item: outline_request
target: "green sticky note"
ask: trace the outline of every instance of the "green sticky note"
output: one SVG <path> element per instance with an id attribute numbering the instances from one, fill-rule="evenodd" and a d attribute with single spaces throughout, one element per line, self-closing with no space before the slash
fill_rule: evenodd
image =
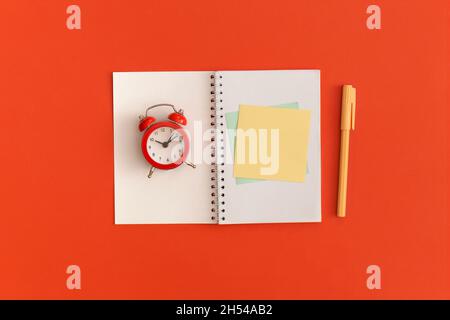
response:
<path id="1" fill-rule="evenodd" d="M 229 112 L 225 114 L 227 128 L 228 130 L 228 134 L 231 152 L 234 154 L 235 145 L 236 131 L 238 123 L 239 111 Z M 296 101 L 292 103 L 288 103 L 277 105 L 272 107 L 292 109 L 297 109 L 300 107 Z M 250 183 L 254 182 L 265 181 L 260 179 L 240 178 L 236 178 L 236 183 L 239 184 Z M 307 165 L 306 171 L 308 174 L 309 170 Z"/>

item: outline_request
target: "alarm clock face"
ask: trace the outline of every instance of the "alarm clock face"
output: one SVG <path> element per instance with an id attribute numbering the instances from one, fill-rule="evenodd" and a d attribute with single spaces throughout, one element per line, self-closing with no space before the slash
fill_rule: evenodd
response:
<path id="1" fill-rule="evenodd" d="M 178 125 L 171 122 L 160 122 L 150 127 L 143 136 L 142 145 L 143 152 L 145 157 L 150 164 L 157 168 L 165 170 L 175 168 L 182 164 L 186 159 L 189 148 L 189 141 L 186 132 Z"/>

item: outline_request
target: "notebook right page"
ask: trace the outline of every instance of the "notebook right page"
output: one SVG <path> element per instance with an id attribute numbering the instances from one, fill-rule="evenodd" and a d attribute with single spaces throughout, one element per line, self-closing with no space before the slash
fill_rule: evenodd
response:
<path id="1" fill-rule="evenodd" d="M 220 224 L 311 222 L 321 222 L 321 166 L 320 131 L 320 70 L 283 70 L 281 71 L 222 71 L 216 73 L 216 89 L 219 95 L 217 103 L 218 117 L 225 119 L 227 114 L 239 112 L 239 105 L 264 106 L 277 106 L 285 104 L 297 104 L 299 109 L 306 109 L 310 111 L 310 127 L 307 156 L 307 172 L 303 182 L 296 182 L 265 180 L 260 180 L 249 183 L 239 183 L 237 179 L 233 174 L 234 148 L 228 136 L 231 131 L 224 130 L 223 136 L 226 158 L 222 175 L 223 196 L 220 203 L 219 220 Z M 221 128 L 226 128 L 223 120 Z"/>

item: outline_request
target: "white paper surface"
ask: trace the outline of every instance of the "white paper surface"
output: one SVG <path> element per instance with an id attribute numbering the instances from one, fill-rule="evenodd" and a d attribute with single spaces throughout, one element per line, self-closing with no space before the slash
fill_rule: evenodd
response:
<path id="1" fill-rule="evenodd" d="M 201 123 L 202 129 L 210 128 L 211 102 L 211 72 L 115 72 L 113 76 L 114 120 L 115 224 L 127 224 L 218 223 L 211 219 L 211 196 L 210 165 L 203 162 L 193 169 L 185 165 L 170 171 L 157 170 L 151 179 L 147 178 L 149 165 L 143 157 L 140 146 L 142 134 L 138 129 L 139 115 L 143 114 L 147 106 L 160 103 L 169 103 L 183 108 L 189 123 L 186 129 L 192 136 L 194 122 Z M 309 173 L 303 183 L 268 181 L 250 184 L 236 184 L 233 176 L 232 163 L 225 166 L 225 203 L 220 209 L 225 209 L 225 221 L 219 220 L 223 224 L 246 223 L 321 222 L 320 103 L 320 70 L 290 70 L 288 71 L 228 71 L 216 73 L 216 80 L 222 74 L 221 87 L 224 112 L 238 111 L 239 104 L 259 105 L 266 106 L 298 101 L 300 108 L 306 108 L 312 110 L 310 139 L 308 150 Z M 191 156 L 197 153 L 194 150 L 207 150 L 208 140 L 198 143 L 191 139 Z M 161 108 L 150 114 L 160 120 L 165 119 L 172 110 L 168 108 Z"/>
<path id="2" fill-rule="evenodd" d="M 210 166 L 206 164 L 197 165 L 195 170 L 184 164 L 173 170 L 168 171 L 156 170 L 151 179 L 147 178 L 149 167 L 141 152 L 141 134 L 138 129 L 138 116 L 144 113 L 147 106 L 162 103 L 168 103 L 183 108 L 188 121 L 187 131 L 192 133 L 194 120 L 202 121 L 203 127 L 208 127 L 210 122 L 210 72 L 114 72 L 113 77 L 114 119 L 114 156 L 115 224 L 190 223 L 217 223 L 211 219 L 210 174 Z M 169 108 L 159 108 L 150 114 L 161 120 L 173 111 Z M 191 139 L 191 151 L 195 146 Z"/>
<path id="3" fill-rule="evenodd" d="M 300 108 L 311 109 L 310 134 L 308 148 L 308 157 L 309 173 L 306 177 L 305 182 L 298 183 L 277 181 L 264 181 L 260 183 L 236 184 L 233 175 L 233 164 L 225 165 L 225 203 L 223 207 L 225 220 L 219 219 L 221 224 L 248 223 L 321 222 L 321 165 L 320 132 L 320 70 L 287 70 L 285 71 L 228 71 L 216 73 L 216 79 L 222 83 L 223 113 L 237 111 L 240 104 L 267 106 L 293 102 L 298 102 Z"/>

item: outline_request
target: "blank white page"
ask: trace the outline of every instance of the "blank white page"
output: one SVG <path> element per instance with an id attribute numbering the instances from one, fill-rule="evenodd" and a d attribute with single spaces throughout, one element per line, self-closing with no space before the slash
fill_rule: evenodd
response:
<path id="1" fill-rule="evenodd" d="M 232 164 L 226 164 L 224 168 L 224 204 L 221 208 L 219 223 L 231 224 L 238 223 L 272 223 L 295 222 L 321 222 L 321 163 L 320 140 L 320 70 L 288 70 L 286 71 L 225 71 L 216 73 L 216 81 L 222 84 L 220 98 L 224 113 L 238 111 L 240 104 L 267 106 L 298 102 L 300 108 L 311 109 L 311 118 L 308 151 L 308 171 L 305 182 L 298 183 L 278 181 L 263 181 L 236 185 Z M 225 140 L 228 144 L 229 140 L 227 136 Z M 232 155 L 228 160 L 233 160 Z"/>
<path id="2" fill-rule="evenodd" d="M 114 160 L 115 224 L 189 223 L 217 223 L 211 219 L 210 165 L 204 163 L 199 164 L 195 170 L 184 164 L 174 170 L 166 171 L 156 170 L 151 179 L 147 178 L 149 167 L 141 152 L 141 134 L 138 129 L 138 116 L 144 113 L 146 107 L 154 104 L 167 103 L 183 108 L 188 121 L 187 130 L 192 135 L 194 120 L 199 120 L 204 129 L 210 126 L 210 78 L 211 72 L 114 72 L 113 77 L 114 117 Z M 150 114 L 159 120 L 166 119 L 167 115 L 173 111 L 169 108 L 159 108 Z M 206 142 L 200 142 L 201 146 L 197 145 L 191 139 L 191 157 L 194 147 L 200 150 L 206 146 Z"/>

